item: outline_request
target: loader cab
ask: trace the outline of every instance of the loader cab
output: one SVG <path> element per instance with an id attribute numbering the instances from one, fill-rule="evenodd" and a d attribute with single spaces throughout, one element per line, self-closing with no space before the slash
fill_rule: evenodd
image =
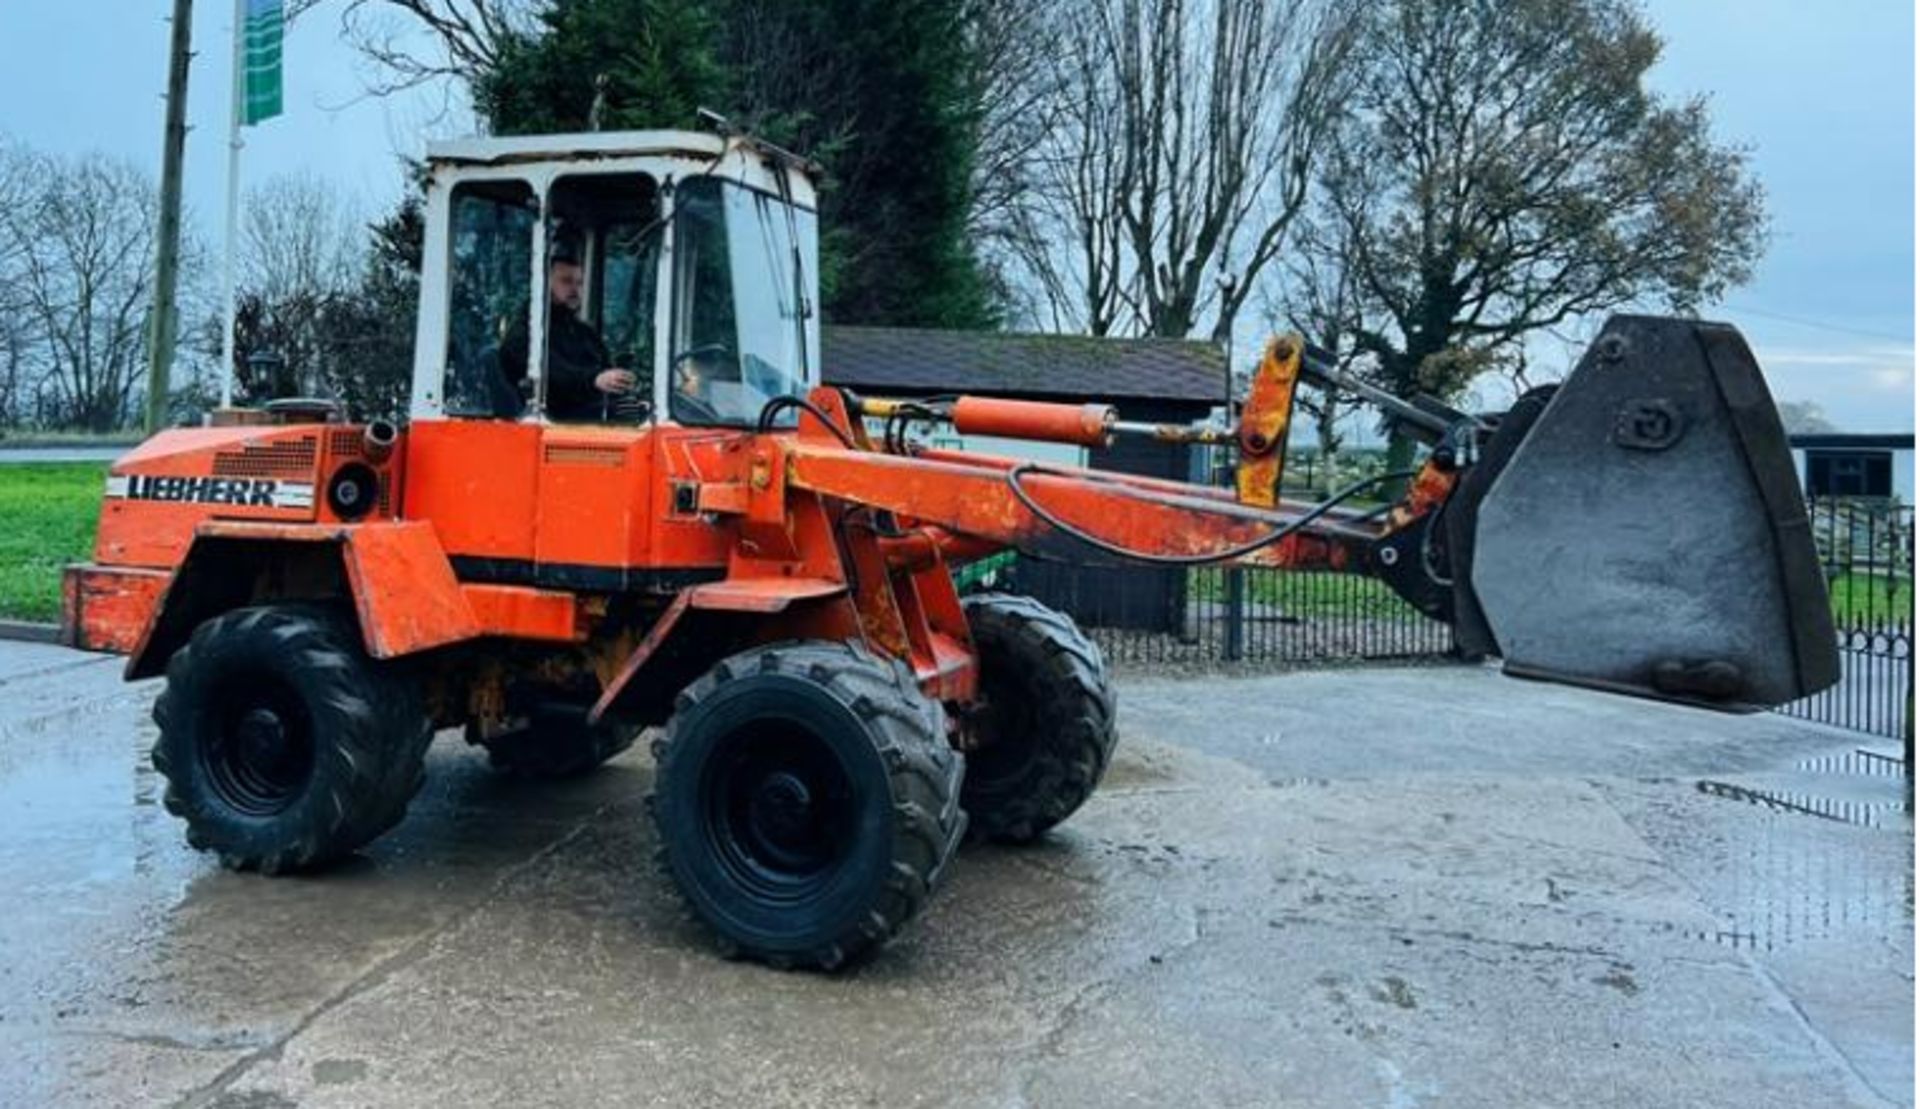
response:
<path id="1" fill-rule="evenodd" d="M 819 379 L 818 233 L 812 180 L 798 160 L 747 139 L 678 131 L 476 140 L 430 148 L 427 225 L 410 415 L 414 421 L 449 419 L 643 426 L 749 427 L 773 397 L 804 394 Z M 583 362 L 629 370 L 638 384 L 621 397 L 581 388 Z M 579 290 L 573 303 L 553 299 L 559 287 Z"/>

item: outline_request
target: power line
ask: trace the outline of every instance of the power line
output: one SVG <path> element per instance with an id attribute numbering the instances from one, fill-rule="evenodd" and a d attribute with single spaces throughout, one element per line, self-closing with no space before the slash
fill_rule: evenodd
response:
<path id="1" fill-rule="evenodd" d="M 1911 345 L 1915 339 L 1912 334 L 1900 335 L 1827 322 L 1755 308 L 1730 302 L 1723 302 L 1721 307 L 1740 313 L 1811 328 Z"/>

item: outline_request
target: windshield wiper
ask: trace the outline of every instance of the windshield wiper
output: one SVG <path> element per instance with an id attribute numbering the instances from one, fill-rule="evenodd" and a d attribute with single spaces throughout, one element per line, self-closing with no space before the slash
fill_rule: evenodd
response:
<path id="1" fill-rule="evenodd" d="M 789 175 L 794 171 L 790 165 L 783 164 L 780 172 L 775 175 L 780 191 L 780 196 L 786 219 L 793 265 L 793 303 L 801 382 L 809 381 L 809 356 L 807 338 L 807 321 L 811 313 L 806 291 L 806 277 Z"/>

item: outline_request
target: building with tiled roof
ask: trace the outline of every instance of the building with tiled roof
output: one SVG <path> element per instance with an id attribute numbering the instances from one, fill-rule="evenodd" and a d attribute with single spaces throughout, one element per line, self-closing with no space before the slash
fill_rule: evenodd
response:
<path id="1" fill-rule="evenodd" d="M 1107 399 L 1126 409 L 1147 402 L 1198 410 L 1195 419 L 1225 400 L 1228 370 L 1222 349 L 1209 342 L 1157 338 L 1123 339 L 1059 335 L 831 326 L 822 331 L 824 381 L 860 392 L 909 396 L 968 393 L 1076 402 Z"/>
<path id="2" fill-rule="evenodd" d="M 1109 402 L 1128 420 L 1186 424 L 1204 420 L 1225 402 L 1229 372 L 1223 350 L 1208 342 L 1168 339 L 1119 339 L 1010 333 L 829 326 L 822 330 L 822 376 L 825 383 L 876 396 L 917 397 L 968 394 L 1068 403 Z M 1098 596 L 1104 625 L 1159 631 L 1181 628 L 1186 604 L 1185 575 L 1180 570 L 1091 567 L 1044 563 L 1023 556 L 1015 568 L 1012 587 L 1068 611 L 1085 611 L 1084 598 Z M 995 454 L 1017 454 L 1045 461 L 1074 461 L 1097 468 L 1182 480 L 1205 479 L 1204 461 L 1196 449 L 1129 437 L 1109 449 L 1081 452 L 1074 448 L 969 440 L 958 445 Z"/>

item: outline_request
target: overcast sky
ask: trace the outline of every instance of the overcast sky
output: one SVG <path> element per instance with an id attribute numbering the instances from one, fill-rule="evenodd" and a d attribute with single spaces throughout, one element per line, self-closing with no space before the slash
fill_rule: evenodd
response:
<path id="1" fill-rule="evenodd" d="M 1913 5 L 1905 0 L 1852 0 L 1845 4 L 1810 4 L 1802 0 L 1649 0 L 1645 9 L 1668 43 L 1654 82 L 1667 94 L 1708 94 L 1720 137 L 1752 146 L 1755 169 L 1768 191 L 1775 240 L 1754 281 L 1709 313 L 1739 324 L 1759 353 L 1779 398 L 1815 401 L 1846 431 L 1904 431 L 1913 429 L 1914 63 Z M 111 0 L 105 3 L 0 0 L 0 131 L 40 149 L 69 153 L 100 150 L 158 168 L 169 0 Z M 291 29 L 286 46 L 286 115 L 249 131 L 244 170 L 250 179 L 303 170 L 324 176 L 370 214 L 390 203 L 401 186 L 397 155 L 418 155 L 425 140 L 469 131 L 470 116 L 434 89 L 381 100 L 363 96 L 366 73 L 354 54 L 336 40 L 338 0 L 331 0 Z M 224 0 L 196 3 L 186 191 L 195 224 L 206 241 L 217 243 L 221 230 L 233 4 Z"/>

